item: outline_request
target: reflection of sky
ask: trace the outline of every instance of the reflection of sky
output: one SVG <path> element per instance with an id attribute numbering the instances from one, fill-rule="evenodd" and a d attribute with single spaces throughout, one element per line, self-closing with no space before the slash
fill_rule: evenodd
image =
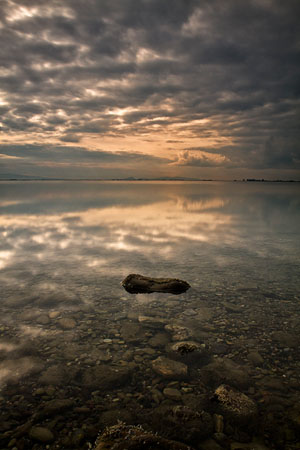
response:
<path id="1" fill-rule="evenodd" d="M 169 272 L 179 277 L 182 271 L 188 273 L 188 267 L 211 271 L 213 266 L 226 267 L 238 259 L 241 264 L 249 264 L 251 257 L 272 258 L 280 258 L 288 262 L 296 261 L 297 232 L 299 223 L 299 201 L 297 195 L 297 185 L 280 184 L 218 183 L 169 183 L 37 182 L 1 183 L 2 196 L 0 207 L 1 218 L 0 227 L 2 238 L 0 252 L 1 279 L 7 287 L 18 281 L 18 286 L 27 286 L 31 276 L 37 289 L 47 292 L 57 290 L 63 272 L 65 277 L 78 275 L 82 281 L 87 283 L 91 274 L 102 276 L 109 275 L 121 278 L 133 270 L 147 274 L 165 275 Z M 43 284 L 38 278 L 47 274 L 48 285 Z"/>
<path id="2" fill-rule="evenodd" d="M 141 309 L 152 300 L 160 300 L 160 294 L 129 296 L 119 284 L 128 273 L 134 272 L 155 276 L 172 276 L 186 279 L 192 286 L 180 303 L 195 295 L 202 300 L 209 293 L 234 292 L 235 287 L 252 286 L 271 291 L 275 283 L 279 290 L 294 296 L 299 288 L 299 205 L 298 184 L 200 183 L 38 182 L 0 182 L 1 195 L 0 204 L 0 282 L 2 292 L 0 324 L 17 330 L 18 341 L 0 340 L 0 352 L 7 359 L 0 364 L 0 383 L 13 376 L 17 379 L 39 368 L 41 362 L 20 353 L 23 341 L 37 342 L 53 338 L 64 341 L 63 331 L 56 327 L 45 328 L 34 320 L 48 310 L 69 311 L 101 304 L 108 300 L 109 308 L 119 301 L 124 302 L 126 311 Z M 34 319 L 28 324 L 22 316 L 24 312 Z"/>

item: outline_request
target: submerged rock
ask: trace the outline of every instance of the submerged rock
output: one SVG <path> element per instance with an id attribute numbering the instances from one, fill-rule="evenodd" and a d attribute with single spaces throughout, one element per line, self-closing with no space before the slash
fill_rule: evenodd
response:
<path id="1" fill-rule="evenodd" d="M 177 342 L 173 344 L 170 346 L 170 350 L 174 352 L 177 352 L 183 355 L 186 354 L 191 353 L 195 351 L 203 351 L 203 347 L 198 343 L 193 341 L 180 341 L 182 342 Z"/>
<path id="2" fill-rule="evenodd" d="M 246 425 L 248 428 L 255 421 L 258 412 L 256 403 L 246 395 L 231 387 L 227 385 L 223 384 L 216 389 L 213 399 L 217 401 L 219 405 L 219 410 L 229 421 L 235 425 Z"/>
<path id="3" fill-rule="evenodd" d="M 139 426 L 129 426 L 121 422 L 118 423 L 118 424 L 105 429 L 103 433 L 98 438 L 95 445 L 94 450 L 137 450 L 141 449 L 173 450 L 193 450 L 191 447 L 179 442 L 163 438 L 146 430 Z"/>
<path id="4" fill-rule="evenodd" d="M 29 437 L 34 440 L 44 443 L 50 442 L 54 440 L 54 436 L 52 432 L 48 428 L 35 426 L 31 428 L 29 432 Z"/>
<path id="5" fill-rule="evenodd" d="M 152 414 L 152 422 L 158 433 L 162 433 L 167 437 L 177 440 L 183 441 L 198 448 L 199 441 L 208 438 L 213 432 L 213 420 L 211 416 L 208 412 L 202 410 L 196 411 L 186 406 L 180 405 L 171 408 L 166 405 L 162 405 L 155 409 Z"/>
<path id="6" fill-rule="evenodd" d="M 103 389 L 101 390 L 113 389 L 122 386 L 128 382 L 131 376 L 135 366 L 128 364 L 127 367 L 119 366 L 110 367 L 106 365 L 99 365 L 95 367 L 91 367 L 85 370 L 82 379 L 82 386 L 87 389 Z"/>
<path id="7" fill-rule="evenodd" d="M 246 366 L 241 366 L 233 361 L 227 358 L 223 358 L 217 357 L 210 363 L 204 367 L 201 373 L 203 382 L 208 384 L 212 384 L 216 386 L 220 384 L 228 384 L 235 387 L 239 389 L 247 389 L 250 383 L 250 379 L 247 370 Z"/>
<path id="8" fill-rule="evenodd" d="M 76 323 L 74 319 L 70 318 L 61 318 L 58 322 L 59 326 L 64 330 L 68 330 L 73 329 L 76 325 Z"/>
<path id="9" fill-rule="evenodd" d="M 190 288 L 190 285 L 185 281 L 179 279 L 173 278 L 158 278 L 146 277 L 142 275 L 136 274 L 130 274 L 123 280 L 122 285 L 128 293 L 149 293 L 158 292 L 165 293 L 180 294 L 184 292 Z"/>
<path id="10" fill-rule="evenodd" d="M 160 375 L 166 378 L 172 378 L 176 379 L 184 377 L 187 375 L 188 369 L 187 365 L 180 362 L 176 361 L 163 357 L 160 356 L 152 362 L 152 367 L 155 372 Z"/>
<path id="11" fill-rule="evenodd" d="M 165 326 L 165 330 L 170 333 L 172 334 L 172 340 L 175 341 L 183 341 L 189 339 L 191 334 L 190 330 L 185 327 L 181 325 L 173 324 L 168 324 Z"/>

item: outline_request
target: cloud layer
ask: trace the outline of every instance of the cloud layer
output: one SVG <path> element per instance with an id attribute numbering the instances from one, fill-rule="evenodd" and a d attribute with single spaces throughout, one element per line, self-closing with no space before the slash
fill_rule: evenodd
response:
<path id="1" fill-rule="evenodd" d="M 174 0 L 170 2 L 158 0 L 69 0 L 45 2 L 41 0 L 2 0 L 0 8 L 0 133 L 6 153 L 32 164 L 31 171 L 38 173 L 47 152 L 53 165 L 66 163 L 65 172 L 69 176 L 77 163 L 90 163 L 92 159 L 107 165 L 109 177 L 118 168 L 117 174 L 143 174 L 141 152 L 152 156 L 145 157 L 144 168 L 151 162 L 165 174 L 200 174 L 212 167 L 235 169 L 294 171 L 299 167 L 299 36 L 300 3 L 296 0 L 247 0 L 243 2 L 236 0 Z M 5 161 L 5 170 L 16 170 L 15 160 L 2 157 L 0 161 Z M 135 156 L 137 164 L 135 173 L 133 164 Z M 133 166 L 128 173 L 128 160 Z"/>

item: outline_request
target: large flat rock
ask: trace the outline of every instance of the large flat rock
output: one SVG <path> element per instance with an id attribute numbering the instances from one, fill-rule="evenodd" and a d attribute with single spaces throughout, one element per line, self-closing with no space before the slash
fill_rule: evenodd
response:
<path id="1" fill-rule="evenodd" d="M 130 274 L 123 280 L 122 285 L 127 292 L 136 294 L 141 293 L 152 293 L 156 292 L 165 293 L 180 294 L 184 292 L 190 288 L 190 285 L 186 281 L 174 278 L 157 278 L 147 277 L 142 275 L 136 274 Z"/>

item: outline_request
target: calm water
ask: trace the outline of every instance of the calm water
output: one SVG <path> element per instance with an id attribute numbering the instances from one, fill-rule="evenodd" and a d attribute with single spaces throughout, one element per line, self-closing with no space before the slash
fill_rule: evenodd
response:
<path id="1" fill-rule="evenodd" d="M 214 406 L 208 400 L 218 385 L 224 382 L 245 393 L 258 404 L 261 425 L 255 433 L 270 448 L 295 449 L 297 444 L 300 413 L 295 407 L 300 399 L 299 320 L 299 280 L 300 188 L 298 183 L 144 182 L 35 182 L 0 182 L 0 284 L 1 288 L 0 343 L 1 422 L 0 435 L 2 447 L 6 449 L 12 439 L 16 448 L 44 448 L 29 437 L 28 432 L 18 433 L 18 427 L 31 421 L 52 431 L 54 437 L 48 448 L 87 448 L 100 429 L 121 419 L 128 423 L 141 423 L 161 433 L 158 423 L 163 408 L 184 405 L 192 409 L 204 409 L 214 416 Z M 192 288 L 183 295 L 157 294 L 130 295 L 119 284 L 130 272 L 156 277 L 177 277 L 189 282 Z M 167 379 L 154 369 L 153 362 L 160 356 L 186 363 L 189 374 L 183 379 L 175 374 Z M 185 339 L 192 340 L 201 346 L 195 358 L 172 355 L 170 344 Z M 227 430 L 225 417 L 225 434 L 232 441 L 244 442 L 253 438 L 251 433 Z M 66 402 L 66 411 L 47 412 L 47 405 L 58 400 Z M 184 335 L 178 337 L 176 325 Z"/>

